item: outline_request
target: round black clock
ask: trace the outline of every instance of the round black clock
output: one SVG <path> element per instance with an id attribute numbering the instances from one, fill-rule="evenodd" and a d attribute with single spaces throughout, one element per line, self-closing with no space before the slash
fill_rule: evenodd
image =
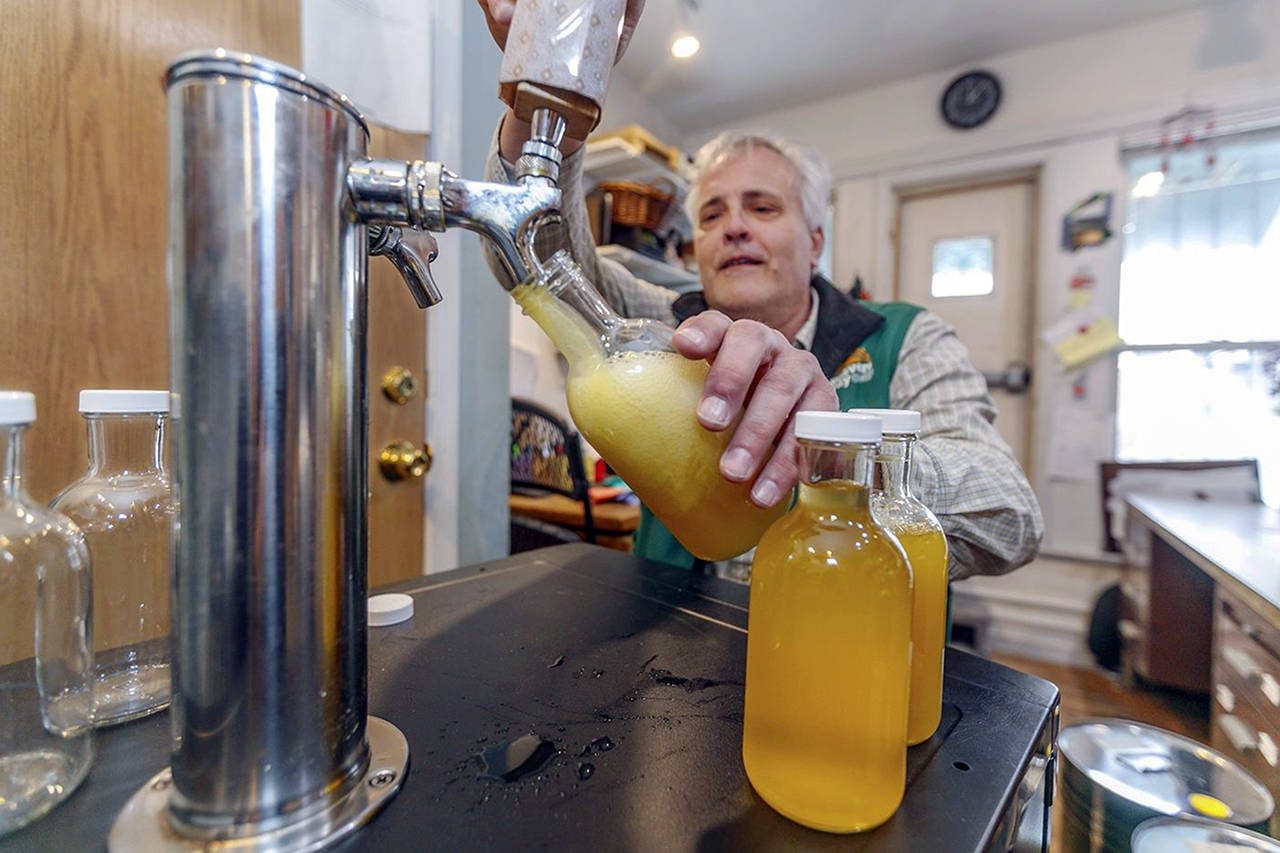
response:
<path id="1" fill-rule="evenodd" d="M 974 71 L 965 73 L 953 80 L 942 95 L 940 107 L 943 118 L 951 126 L 960 129 L 972 129 L 988 121 L 999 106 L 1001 95 L 1001 85 L 994 75 L 985 71 Z"/>

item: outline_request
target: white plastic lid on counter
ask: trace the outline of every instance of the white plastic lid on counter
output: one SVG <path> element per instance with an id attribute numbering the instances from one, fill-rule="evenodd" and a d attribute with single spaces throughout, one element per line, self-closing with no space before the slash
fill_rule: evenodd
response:
<path id="1" fill-rule="evenodd" d="M 79 410 L 81 414 L 120 414 L 165 413 L 169 412 L 169 394 L 168 390 L 108 389 L 85 389 L 79 393 Z"/>
<path id="2" fill-rule="evenodd" d="M 371 596 L 368 600 L 368 625 L 372 627 L 389 626 L 408 620 L 414 615 L 414 604 L 411 596 L 397 593 L 388 593 Z"/>
<path id="3" fill-rule="evenodd" d="M 856 414 L 844 412 L 803 411 L 796 413 L 795 432 L 797 438 L 821 441 L 862 443 L 878 443 L 882 436 L 881 418 L 874 414 Z"/>
<path id="4" fill-rule="evenodd" d="M 876 416 L 881 419 L 883 434 L 914 434 L 919 432 L 921 428 L 921 415 L 918 411 L 897 409 L 856 408 L 848 410 L 850 413 Z"/>
<path id="5" fill-rule="evenodd" d="M 14 425 L 29 424 L 35 421 L 36 415 L 34 393 L 22 391 L 0 391 L 0 425 Z"/>

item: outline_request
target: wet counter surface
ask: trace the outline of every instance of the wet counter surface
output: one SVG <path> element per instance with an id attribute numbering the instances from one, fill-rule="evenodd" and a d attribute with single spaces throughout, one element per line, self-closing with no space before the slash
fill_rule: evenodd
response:
<path id="1" fill-rule="evenodd" d="M 746 783 L 740 755 L 748 588 L 589 545 L 564 545 L 386 587 L 415 597 L 415 616 L 400 625 L 370 629 L 370 711 L 397 725 L 411 745 L 410 770 L 403 789 L 372 823 L 332 849 L 343 851 L 498 849 L 515 850 L 691 850 L 818 849 L 896 851 L 1009 849 L 1017 811 L 1044 810 L 1031 789 L 1043 789 L 1044 753 L 1055 732 L 1058 691 L 1051 683 L 949 648 L 942 729 L 932 740 L 909 751 L 907 796 L 894 818 L 874 832 L 853 836 L 825 835 L 802 828 L 769 810 Z M 103 732 L 95 765 L 83 787 L 45 819 L 0 842 L 0 850 L 103 850 L 110 825 L 127 799 L 167 762 L 168 713 Z M 1039 849 L 1041 816 L 1031 813 L 1016 849 Z"/>

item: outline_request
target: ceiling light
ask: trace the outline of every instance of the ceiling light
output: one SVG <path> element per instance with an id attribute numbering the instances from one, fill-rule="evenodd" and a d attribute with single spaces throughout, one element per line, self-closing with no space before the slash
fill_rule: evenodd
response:
<path id="1" fill-rule="evenodd" d="M 1136 198 L 1146 198 L 1153 197 L 1158 194 L 1165 179 L 1163 171 L 1151 171 L 1140 176 L 1133 186 L 1132 196 Z"/>
<path id="2" fill-rule="evenodd" d="M 700 42 L 694 35 L 680 35 L 673 40 L 670 50 L 673 57 L 680 59 L 685 59 L 690 57 L 697 53 L 700 48 Z"/>

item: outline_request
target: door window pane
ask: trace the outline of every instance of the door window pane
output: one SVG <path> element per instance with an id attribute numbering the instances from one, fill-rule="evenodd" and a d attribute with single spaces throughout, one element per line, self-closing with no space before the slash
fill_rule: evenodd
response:
<path id="1" fill-rule="evenodd" d="M 931 295 L 936 298 L 963 296 L 980 296 L 992 293 L 994 288 L 992 255 L 993 257 L 994 238 L 978 236 L 934 241 L 932 252 L 933 261 L 932 268 Z"/>

